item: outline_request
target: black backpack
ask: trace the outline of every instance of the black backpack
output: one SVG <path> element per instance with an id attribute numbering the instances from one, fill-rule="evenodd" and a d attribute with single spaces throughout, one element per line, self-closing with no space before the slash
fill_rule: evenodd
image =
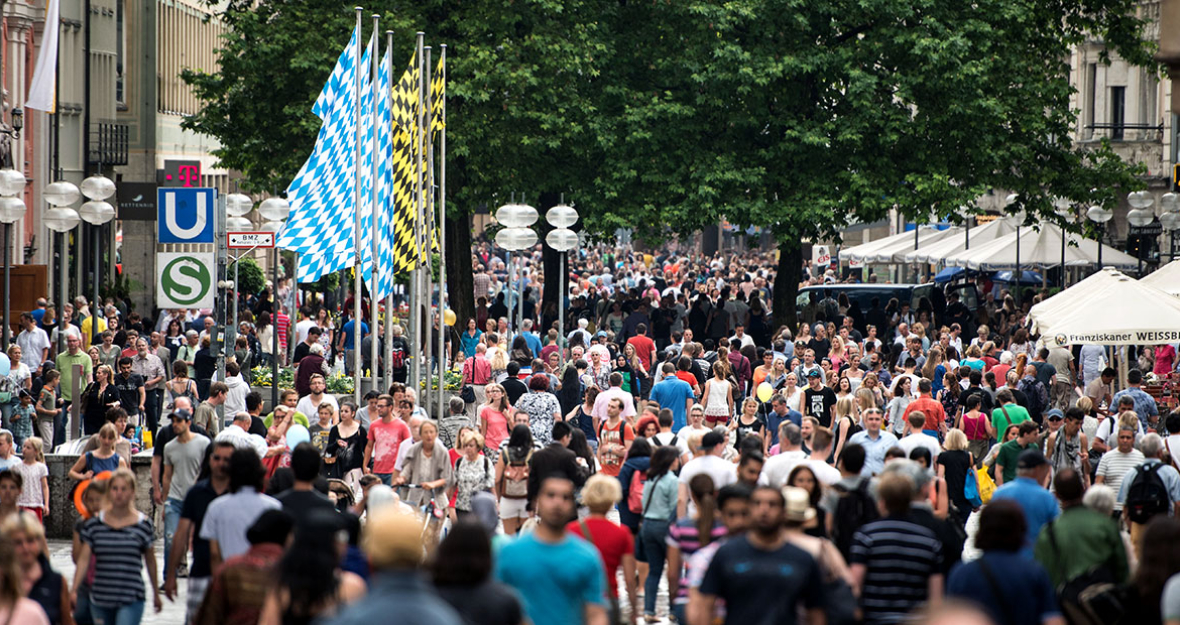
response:
<path id="1" fill-rule="evenodd" d="M 876 503 L 869 493 L 869 479 L 862 479 L 855 489 L 849 490 L 838 484 L 832 486 L 838 492 L 838 500 L 833 517 L 832 530 L 832 539 L 846 561 L 849 561 L 854 534 L 864 525 L 878 519 L 879 515 Z"/>
<path id="2" fill-rule="evenodd" d="M 1138 466 L 1135 475 L 1128 491 L 1126 502 L 1124 506 L 1131 521 L 1140 524 L 1145 524 L 1153 517 L 1160 514 L 1165 514 L 1169 512 L 1170 499 L 1167 488 L 1158 472 L 1163 465 L 1159 462 Z"/>

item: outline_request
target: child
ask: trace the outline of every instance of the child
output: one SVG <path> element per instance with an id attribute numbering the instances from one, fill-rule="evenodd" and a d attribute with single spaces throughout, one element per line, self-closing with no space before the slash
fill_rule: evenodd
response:
<path id="1" fill-rule="evenodd" d="M 317 409 L 319 421 L 308 428 L 310 436 L 310 441 L 322 455 L 327 446 L 329 436 L 335 420 L 335 407 L 330 403 L 325 401 L 320 404 Z"/>
<path id="2" fill-rule="evenodd" d="M 49 514 L 49 500 L 48 471 L 44 460 L 42 440 L 38 437 L 30 436 L 24 440 L 22 448 L 23 462 L 12 467 L 23 475 L 24 480 L 21 493 L 17 501 L 19 509 L 35 514 L 38 519 L 43 521 L 44 517 Z"/>
<path id="3" fill-rule="evenodd" d="M 43 383 L 36 406 L 37 426 L 37 432 L 42 441 L 48 441 L 52 444 L 54 434 L 55 420 L 61 411 L 57 388 L 60 383 L 60 372 L 51 369 L 43 375 Z"/>
<path id="4" fill-rule="evenodd" d="M 85 510 L 79 510 L 80 515 L 73 528 L 71 556 L 76 566 L 82 553 L 82 542 L 80 536 L 80 530 L 87 520 L 98 515 L 106 505 L 106 495 L 109 480 L 93 480 L 83 493 L 83 503 Z M 90 590 L 94 580 L 94 556 L 91 554 L 86 577 L 76 590 L 77 601 L 73 616 L 76 625 L 92 625 L 94 621 L 91 616 L 90 601 Z"/>
<path id="5" fill-rule="evenodd" d="M 26 389 L 20 389 L 20 403 L 13 407 L 10 423 L 15 446 L 22 447 L 25 440 L 33 435 L 33 427 L 34 411 L 32 395 Z"/>
<path id="6" fill-rule="evenodd" d="M 99 449 L 90 451 L 79 457 L 68 473 L 69 477 L 74 480 L 79 481 L 90 479 L 102 472 L 111 471 L 127 467 L 128 463 L 116 452 L 115 447 L 119 439 L 119 435 L 115 425 L 108 422 L 102 426 L 97 435 L 99 442 Z"/>

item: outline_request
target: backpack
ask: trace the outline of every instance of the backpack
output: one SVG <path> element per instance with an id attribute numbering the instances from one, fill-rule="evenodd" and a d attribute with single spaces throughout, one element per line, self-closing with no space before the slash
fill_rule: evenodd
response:
<path id="1" fill-rule="evenodd" d="M 632 474 L 627 495 L 627 506 L 632 513 L 641 514 L 643 510 L 643 497 L 644 487 L 647 482 L 647 471 L 634 470 Z"/>
<path id="2" fill-rule="evenodd" d="M 398 370 L 404 369 L 406 367 L 405 358 L 405 350 L 401 348 L 396 348 L 391 351 L 390 358 L 391 368 Z"/>
<path id="3" fill-rule="evenodd" d="M 1055 590 L 1063 614 L 1071 625 L 1108 625 L 1120 622 L 1127 611 L 1126 607 L 1129 601 L 1134 599 L 1133 593 L 1128 593 L 1129 586 L 1120 586 L 1115 583 L 1110 567 L 1105 563 L 1095 566 L 1071 579 L 1064 580 Z M 1045 530 L 1056 561 L 1060 562 L 1060 551 L 1054 525 L 1056 521 L 1049 521 Z"/>
<path id="4" fill-rule="evenodd" d="M 1168 513 L 1170 500 L 1167 488 L 1158 472 L 1164 464 L 1157 462 L 1151 464 L 1139 466 L 1129 488 L 1124 506 L 1131 521 L 1140 524 L 1145 524 L 1154 516 Z"/>
<path id="5" fill-rule="evenodd" d="M 532 454 L 531 450 L 522 462 L 518 463 L 512 462 L 506 450 L 502 452 L 505 465 L 503 476 L 503 495 L 512 498 L 522 498 L 527 497 L 528 481 L 530 469 L 529 464 Z"/>
<path id="6" fill-rule="evenodd" d="M 870 481 L 863 478 L 855 489 L 850 490 L 838 484 L 832 486 L 838 492 L 838 499 L 835 511 L 833 515 L 832 539 L 847 562 L 850 558 L 853 536 L 862 526 L 878 519 L 879 515 L 875 501 L 870 495 L 868 490 Z"/>
<path id="7" fill-rule="evenodd" d="M 1027 398 L 1028 404 L 1027 409 L 1030 415 L 1041 415 L 1048 404 L 1048 395 L 1044 385 L 1034 378 L 1025 378 L 1018 385 L 1018 389 L 1025 393 Z"/>

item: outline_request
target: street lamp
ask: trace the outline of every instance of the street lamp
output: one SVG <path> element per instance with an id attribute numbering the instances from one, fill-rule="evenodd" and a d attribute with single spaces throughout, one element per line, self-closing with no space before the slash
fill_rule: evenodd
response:
<path id="1" fill-rule="evenodd" d="M 1154 218 L 1154 214 L 1150 207 L 1154 203 L 1150 194 L 1145 191 L 1139 191 L 1128 194 L 1128 202 L 1132 207 L 1127 216 L 1128 222 L 1132 227 L 1143 227 L 1151 224 Z M 1140 277 L 1142 274 L 1142 250 L 1137 248 L 1137 255 L 1139 262 L 1139 266 L 1138 270 Z"/>
<path id="2" fill-rule="evenodd" d="M 258 212 L 265 221 L 260 225 L 260 230 L 274 233 L 276 241 L 290 212 L 290 205 L 287 200 L 277 197 L 265 199 L 258 207 Z M 279 339 L 278 332 L 272 328 L 272 402 L 272 406 L 277 405 L 278 401 L 278 369 Z M 277 291 L 278 283 L 279 249 L 274 245 L 273 250 L 272 275 L 272 285 Z M 359 390 L 360 386 L 359 382 L 355 388 Z M 276 295 L 275 299 L 276 305 L 278 300 Z"/>
<path id="3" fill-rule="evenodd" d="M 565 304 L 568 276 L 566 269 L 566 253 L 578 246 L 579 242 L 577 234 L 568 228 L 579 220 L 578 212 L 570 206 L 562 204 L 555 206 L 546 212 L 546 221 L 555 228 L 546 235 L 546 243 L 552 248 L 560 253 L 559 296 L 559 348 L 565 337 L 564 326 Z M 563 363 L 565 351 L 563 347 L 559 351 Z"/>
<path id="4" fill-rule="evenodd" d="M 43 192 L 44 199 L 51 206 L 44 215 L 43 222 L 49 229 L 61 234 L 60 261 L 60 292 L 58 322 L 59 329 L 58 350 L 60 352 L 65 332 L 64 304 L 68 298 L 68 232 L 76 227 L 82 219 L 71 206 L 80 199 L 81 194 L 77 186 L 72 183 L 64 181 L 49 183 Z"/>
<path id="5" fill-rule="evenodd" d="M 115 183 L 101 174 L 84 179 L 80 188 L 81 192 L 88 200 L 78 209 L 78 213 L 82 220 L 95 226 L 101 226 L 111 221 L 115 216 L 115 208 L 105 200 L 115 194 Z M 100 271 L 101 259 L 100 246 L 96 244 L 93 251 L 94 262 L 93 305 L 91 312 L 91 344 L 96 344 L 98 335 L 98 311 L 100 307 Z"/>
<path id="6" fill-rule="evenodd" d="M 1087 219 L 1097 224 L 1099 228 L 1098 248 L 1097 257 L 1097 269 L 1102 270 L 1102 249 L 1105 236 L 1105 224 L 1113 218 L 1114 214 L 1112 210 L 1103 207 L 1099 205 L 1093 205 L 1087 210 L 1086 215 Z"/>
<path id="7" fill-rule="evenodd" d="M 496 234 L 496 242 L 500 247 L 512 251 L 520 251 L 534 246 L 537 241 L 537 234 L 530 228 L 538 219 L 538 211 L 529 205 L 512 203 L 502 206 L 496 212 L 497 221 L 507 227 Z M 514 330 L 518 335 L 523 319 L 523 261 L 521 255 L 517 260 L 517 318 Z"/>
<path id="8" fill-rule="evenodd" d="M 11 225 L 23 217 L 26 209 L 23 199 L 19 197 L 23 192 L 26 181 L 24 175 L 20 171 L 12 169 L 0 170 L 0 216 L 0 220 L 3 224 L 4 240 L 4 274 L 3 287 L 4 309 L 4 325 L 2 335 L 3 348 L 6 351 L 9 344 L 11 327 L 10 296 L 10 279 L 11 257 L 10 249 L 12 246 Z"/>

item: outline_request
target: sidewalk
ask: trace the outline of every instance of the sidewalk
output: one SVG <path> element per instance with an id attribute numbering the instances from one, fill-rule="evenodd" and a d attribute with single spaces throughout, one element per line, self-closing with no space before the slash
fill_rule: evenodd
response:
<path id="1" fill-rule="evenodd" d="M 170 602 L 163 596 L 163 610 L 159 613 L 154 613 L 150 591 L 147 595 L 142 625 L 180 625 L 184 623 L 187 580 L 181 578 L 178 582 L 179 595 L 174 602 Z M 50 559 L 52 567 L 66 578 L 68 584 L 72 584 L 73 577 L 76 569 L 71 557 L 71 541 L 59 540 L 49 540 Z M 158 540 L 155 544 L 158 570 L 163 571 L 163 540 Z M 144 567 L 145 590 L 150 585 L 147 576 L 146 567 Z M 160 584 L 164 583 L 161 577 Z"/>

